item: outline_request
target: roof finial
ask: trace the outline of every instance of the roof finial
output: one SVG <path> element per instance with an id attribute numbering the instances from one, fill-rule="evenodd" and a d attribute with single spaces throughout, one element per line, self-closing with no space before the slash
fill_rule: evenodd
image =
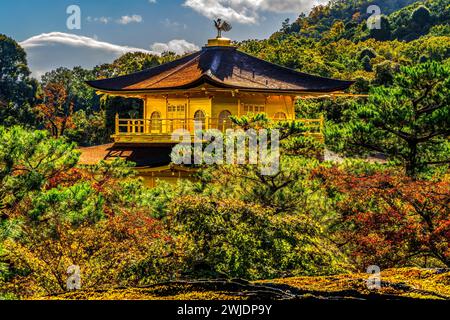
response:
<path id="1" fill-rule="evenodd" d="M 231 24 L 230 24 L 226 21 L 219 18 L 220 19 L 215 20 L 214 23 L 216 28 L 218 32 L 217 39 L 222 38 L 222 32 L 227 32 L 231 30 L 232 28 Z"/>

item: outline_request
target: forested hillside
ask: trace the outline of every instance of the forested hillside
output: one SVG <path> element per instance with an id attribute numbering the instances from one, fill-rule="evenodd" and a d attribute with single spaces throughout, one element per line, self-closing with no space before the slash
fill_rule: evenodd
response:
<path id="1" fill-rule="evenodd" d="M 308 16 L 302 14 L 294 23 L 284 22 L 280 34 L 299 34 L 310 37 L 321 38 L 332 29 L 344 27 L 345 31 L 339 37 L 354 40 L 364 40 L 370 38 L 374 38 L 378 40 L 412 40 L 428 33 L 432 27 L 437 26 L 448 27 L 450 22 L 449 3 L 445 0 L 391 0 L 387 1 L 377 0 L 335 0 L 326 5 L 315 7 Z M 382 14 L 382 30 L 367 30 L 367 21 L 374 14 Z M 379 7 L 380 11 L 368 10 L 374 5 Z M 437 27 L 438 31 L 442 27 Z"/>
<path id="2" fill-rule="evenodd" d="M 358 80 L 358 85 L 353 88 L 356 92 L 367 92 L 370 82 L 379 85 L 388 84 L 392 79 L 393 73 L 402 65 L 413 65 L 430 60 L 437 61 L 446 61 L 450 56 L 450 4 L 444 0 L 416 1 L 408 6 L 401 6 L 414 1 L 379 1 L 382 12 L 390 12 L 389 17 L 381 16 L 381 30 L 368 30 L 367 25 L 367 17 L 365 8 L 378 1 L 361 1 L 342 0 L 332 2 L 326 6 L 317 6 L 308 16 L 302 15 L 292 24 L 285 22 L 281 30 L 275 33 L 267 40 L 250 40 L 240 43 L 240 49 L 281 65 L 324 76 Z"/>

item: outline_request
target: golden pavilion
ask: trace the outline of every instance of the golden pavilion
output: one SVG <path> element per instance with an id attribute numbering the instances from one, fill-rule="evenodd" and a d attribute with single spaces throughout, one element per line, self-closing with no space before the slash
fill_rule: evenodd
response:
<path id="1" fill-rule="evenodd" d="M 164 175 L 179 177 L 183 174 L 180 170 L 175 173 L 170 168 L 170 149 L 177 143 L 171 139 L 172 131 L 179 129 L 186 129 L 193 133 L 194 121 L 201 122 L 204 129 L 218 129 L 224 131 L 232 126 L 230 116 L 264 113 L 272 120 L 295 120 L 295 101 L 300 98 L 342 95 L 354 82 L 326 78 L 303 73 L 259 59 L 238 50 L 229 39 L 219 37 L 211 40 L 199 51 L 185 56 L 175 61 L 136 73 L 118 77 L 87 82 L 100 94 L 143 99 L 143 119 L 126 119 L 116 116 L 115 123 L 114 143 L 105 147 L 105 150 L 91 149 L 87 148 L 83 153 L 96 152 L 103 154 L 102 158 L 121 157 L 136 163 L 142 173 L 154 177 Z M 322 138 L 323 119 L 303 120 L 312 134 Z"/>

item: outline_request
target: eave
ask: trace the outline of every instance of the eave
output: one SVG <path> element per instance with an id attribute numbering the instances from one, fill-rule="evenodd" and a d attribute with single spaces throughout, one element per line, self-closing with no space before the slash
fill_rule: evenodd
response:
<path id="1" fill-rule="evenodd" d="M 97 94 L 106 94 L 114 96 L 131 97 L 129 98 L 135 97 L 139 98 L 151 95 L 189 94 L 216 93 L 230 93 L 234 94 L 245 93 L 257 94 L 276 95 L 299 96 L 311 96 L 335 94 L 345 95 L 344 91 L 340 90 L 331 90 L 313 91 L 301 90 L 281 89 L 265 88 L 267 89 L 255 88 L 250 88 L 235 86 L 228 86 L 217 82 L 212 79 L 201 79 L 202 81 L 196 81 L 186 86 L 175 88 L 147 89 L 139 89 L 105 90 L 93 87 L 97 90 Z M 212 85 L 207 87 L 203 85 Z"/>

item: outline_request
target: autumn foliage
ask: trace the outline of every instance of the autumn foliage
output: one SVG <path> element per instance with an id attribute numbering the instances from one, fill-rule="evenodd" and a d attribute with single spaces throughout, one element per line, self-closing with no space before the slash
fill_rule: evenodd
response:
<path id="1" fill-rule="evenodd" d="M 74 111 L 74 102 L 64 85 L 59 83 L 48 83 L 43 89 L 43 96 L 44 94 L 43 102 L 35 107 L 38 117 L 42 119 L 45 127 L 49 130 L 53 137 L 62 137 L 67 129 L 73 127 L 72 118 Z"/>
<path id="2" fill-rule="evenodd" d="M 49 221 L 34 225 L 30 222 L 24 226 L 21 240 L 7 240 L 4 244 L 4 249 L 9 252 L 10 267 L 16 274 L 4 288 L 18 296 L 27 296 L 46 295 L 65 292 L 67 288 L 68 268 L 73 265 L 81 267 L 82 285 L 85 289 L 125 285 L 136 285 L 141 282 L 131 270 L 148 257 L 149 252 L 163 254 L 163 244 L 170 240 L 162 235 L 160 222 L 140 213 L 131 213 L 124 211 L 111 218 L 103 220 L 95 224 L 84 222 L 76 227 L 71 222 L 63 220 L 56 221 L 54 217 L 49 217 Z M 159 275 L 155 267 L 152 276 Z"/>
<path id="3" fill-rule="evenodd" d="M 367 173 L 360 173 L 334 168 L 321 170 L 318 174 L 325 182 L 329 192 L 337 193 L 336 209 L 341 216 L 338 236 L 343 248 L 347 249 L 356 263 L 364 268 L 371 264 L 387 267 L 416 264 L 421 265 L 435 265 L 450 266 L 450 184 L 449 180 L 435 181 L 426 181 L 414 180 L 401 174 L 386 170 Z"/>

